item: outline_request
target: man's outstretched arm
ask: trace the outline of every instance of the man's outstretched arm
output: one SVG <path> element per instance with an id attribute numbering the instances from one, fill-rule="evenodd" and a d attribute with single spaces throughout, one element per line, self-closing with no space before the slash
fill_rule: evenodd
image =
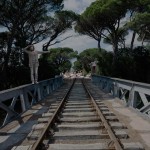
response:
<path id="1" fill-rule="evenodd" d="M 38 51 L 39 54 L 42 54 L 51 53 L 51 51 Z"/>

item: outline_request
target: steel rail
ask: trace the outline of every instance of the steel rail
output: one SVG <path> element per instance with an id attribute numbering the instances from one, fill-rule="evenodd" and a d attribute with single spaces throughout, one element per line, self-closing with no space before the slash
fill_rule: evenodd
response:
<path id="1" fill-rule="evenodd" d="M 67 99 L 70 93 L 70 92 L 72 89 L 74 85 L 76 79 L 74 79 L 72 84 L 70 88 L 64 97 L 55 111 L 53 115 L 49 121 L 48 122 L 46 126 L 41 134 L 41 135 L 38 139 L 32 146 L 31 150 L 37 150 L 39 146 L 43 140 L 48 130 L 52 124 L 55 119 L 57 115 L 60 111 L 63 106 L 63 105 Z"/>
<path id="2" fill-rule="evenodd" d="M 88 94 L 90 98 L 91 99 L 94 106 L 97 112 L 97 113 L 102 121 L 105 127 L 108 132 L 109 135 L 111 139 L 114 143 L 114 145 L 116 149 L 117 150 L 123 150 L 123 149 L 120 142 L 119 143 L 118 139 L 111 128 L 107 121 L 102 113 L 102 112 L 99 108 L 97 104 L 94 99 L 89 90 L 84 83 L 82 79 L 82 82 L 84 86 L 84 87 Z"/>

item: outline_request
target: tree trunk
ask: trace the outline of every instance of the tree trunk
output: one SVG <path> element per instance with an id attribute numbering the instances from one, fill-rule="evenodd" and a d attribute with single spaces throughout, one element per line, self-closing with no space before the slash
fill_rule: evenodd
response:
<path id="1" fill-rule="evenodd" d="M 144 34 L 142 38 L 142 44 L 141 42 L 142 46 L 143 48 L 144 42 L 144 41 L 146 34 Z"/>
<path id="2" fill-rule="evenodd" d="M 113 59 L 113 63 L 114 65 L 118 57 L 118 41 L 116 39 L 113 43 L 113 56 L 114 54 Z"/>
<path id="3" fill-rule="evenodd" d="M 98 49 L 101 50 L 101 46 L 100 41 L 101 43 L 101 37 L 97 40 L 98 42 Z"/>
<path id="4" fill-rule="evenodd" d="M 12 34 L 8 41 L 8 46 L 6 55 L 4 59 L 5 62 L 4 63 L 3 70 L 2 71 L 7 69 L 8 68 L 9 58 L 11 53 L 13 40 L 13 37 Z"/>
<path id="5" fill-rule="evenodd" d="M 100 42 L 99 40 L 98 42 L 98 49 L 100 50 L 101 49 Z"/>
<path id="6" fill-rule="evenodd" d="M 130 49 L 133 50 L 134 41 L 135 41 L 136 32 L 134 30 L 132 37 Z"/>

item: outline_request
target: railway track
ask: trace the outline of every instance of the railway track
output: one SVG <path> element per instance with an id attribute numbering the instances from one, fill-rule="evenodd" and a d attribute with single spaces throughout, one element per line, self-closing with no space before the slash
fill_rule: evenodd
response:
<path id="1" fill-rule="evenodd" d="M 131 141 L 129 136 L 127 133 L 127 128 L 121 123 L 120 123 L 118 119 L 113 112 L 109 111 L 108 107 L 99 99 L 86 83 L 82 82 L 82 79 L 75 79 L 71 87 L 64 97 L 55 103 L 51 104 L 51 106 L 47 113 L 44 113 L 41 118 L 38 119 L 38 124 L 34 125 L 31 132 L 27 135 L 26 144 L 22 142 L 22 145 L 13 147 L 13 150 L 20 150 L 21 148 L 25 148 L 22 150 L 84 150 L 140 150 L 144 149 L 140 143 L 135 143 Z"/>

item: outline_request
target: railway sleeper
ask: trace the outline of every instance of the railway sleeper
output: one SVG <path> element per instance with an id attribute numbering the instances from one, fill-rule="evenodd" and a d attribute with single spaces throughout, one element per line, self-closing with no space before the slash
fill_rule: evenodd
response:
<path id="1" fill-rule="evenodd" d="M 52 109 L 56 109 L 58 107 L 58 103 L 57 105 L 52 105 L 48 108 Z"/>
<path id="2" fill-rule="evenodd" d="M 87 101 L 88 98 L 86 97 L 80 97 L 78 96 L 74 97 L 76 96 L 72 97 L 70 95 L 69 99 L 73 101 L 78 101 L 79 99 L 83 101 Z"/>
<path id="3" fill-rule="evenodd" d="M 59 132 L 60 131 L 64 131 L 68 130 L 69 131 L 70 130 L 77 131 L 92 130 L 97 130 L 102 129 L 105 127 L 96 122 L 94 123 L 93 121 L 92 123 L 84 124 L 76 124 L 78 123 L 74 124 L 70 123 L 71 124 L 67 123 L 58 125 Z"/>
<path id="4" fill-rule="evenodd" d="M 105 116 L 106 120 L 111 121 L 115 121 L 113 122 L 117 121 L 115 122 L 119 121 L 117 117 L 115 116 Z"/>
<path id="5" fill-rule="evenodd" d="M 50 113 L 54 113 L 56 109 L 49 109 L 48 112 Z"/>
<path id="6" fill-rule="evenodd" d="M 53 116 L 53 113 L 47 112 L 48 113 L 44 113 L 43 112 L 42 117 L 49 117 Z"/>
<path id="7" fill-rule="evenodd" d="M 23 145 L 21 146 L 15 146 L 10 150 L 31 150 L 32 146 L 33 145 L 24 145 L 26 146 Z"/>
<path id="8" fill-rule="evenodd" d="M 67 103 L 67 105 L 75 105 L 73 106 L 78 105 L 86 105 L 90 104 L 90 101 L 89 100 L 85 101 L 73 101 L 69 100 Z"/>
<path id="9" fill-rule="evenodd" d="M 38 140 L 39 137 L 42 132 L 42 130 L 32 130 L 27 136 L 27 140 Z"/>
<path id="10" fill-rule="evenodd" d="M 51 144 L 49 145 L 47 150 L 116 150 L 113 148 L 107 147 L 109 146 L 105 143 L 93 143 L 91 144 Z M 127 143 L 122 143 L 123 149 L 126 150 L 144 150 L 144 147 L 140 144 L 142 143 L 136 142 L 129 142 Z M 31 150 L 32 146 L 33 145 L 23 145 L 19 146 L 15 146 L 10 150 Z"/>
<path id="11" fill-rule="evenodd" d="M 48 117 L 43 117 L 45 118 L 40 118 L 38 119 L 38 123 L 48 123 L 49 119 Z"/>
<path id="12" fill-rule="evenodd" d="M 85 117 L 74 117 L 76 118 L 72 117 L 68 117 L 60 118 L 60 122 L 94 122 L 101 121 L 97 116 L 95 117 L 87 117 L 83 116 Z"/>
<path id="13" fill-rule="evenodd" d="M 109 111 L 109 109 L 107 108 L 100 108 L 101 111 Z"/>
<path id="14" fill-rule="evenodd" d="M 43 130 L 41 130 L 45 128 L 42 128 L 38 129 L 40 128 L 33 130 L 28 134 L 27 139 L 29 141 L 36 140 L 34 141 L 38 140 L 38 139 L 40 136 Z M 53 136 L 54 134 L 54 129 L 51 128 L 46 132 L 45 137 L 45 138 L 49 137 L 48 138 Z"/>
<path id="15" fill-rule="evenodd" d="M 40 124 L 36 124 L 32 126 L 32 130 L 40 130 L 45 128 L 46 124 L 47 123 L 38 123 Z"/>
<path id="16" fill-rule="evenodd" d="M 104 143 L 93 143 L 95 144 L 91 143 L 93 144 L 52 144 L 50 145 L 48 150 L 51 150 L 49 149 L 54 150 L 61 150 L 59 149 L 64 150 L 108 150 L 109 149 L 110 150 L 110 148 L 108 148 L 108 146 Z M 115 148 L 111 149 L 111 150 L 115 150 L 113 149 Z"/>
<path id="17" fill-rule="evenodd" d="M 50 106 L 58 106 L 60 102 L 59 102 L 55 101 L 57 102 L 51 104 Z"/>
<path id="18" fill-rule="evenodd" d="M 109 111 L 103 111 L 103 115 L 106 116 L 115 116 L 115 114 L 113 112 Z"/>
<path id="19" fill-rule="evenodd" d="M 70 112 L 68 113 L 64 113 L 60 115 L 63 117 L 84 117 L 82 116 L 87 117 L 85 116 L 89 117 L 94 116 L 97 114 L 94 112 L 76 112 L 72 113 L 74 112 Z"/>
<path id="20" fill-rule="evenodd" d="M 73 106 L 69 105 L 70 106 L 66 105 L 65 107 L 66 109 L 69 108 L 69 109 L 76 108 L 91 108 L 93 107 L 89 104 L 90 105 L 71 105 Z"/>
<path id="21" fill-rule="evenodd" d="M 127 139 L 129 137 L 127 133 L 125 132 L 127 131 L 121 130 L 114 130 L 114 132 L 117 138 L 122 139 Z"/>
<path id="22" fill-rule="evenodd" d="M 96 102 L 99 107 L 102 107 L 105 108 L 103 107 L 108 108 L 105 104 Z"/>
<path id="23" fill-rule="evenodd" d="M 78 108 L 74 109 L 76 108 L 72 109 L 66 108 L 68 109 L 64 109 L 63 112 L 92 112 L 96 110 L 92 108 Z"/>
<path id="24" fill-rule="evenodd" d="M 71 132 L 71 135 L 70 132 L 64 131 L 66 132 L 61 131 L 63 132 L 55 132 L 54 136 L 52 137 L 56 140 L 62 140 L 60 141 L 65 140 L 71 140 L 69 141 L 74 140 L 82 140 L 80 141 L 87 139 L 85 140 L 91 139 L 89 140 L 100 139 L 98 140 L 105 139 L 109 139 L 109 135 L 107 134 L 102 134 L 101 131 L 97 132 L 99 131 L 91 130 L 89 130 L 84 131 L 75 131 Z"/>
<path id="25" fill-rule="evenodd" d="M 119 122 L 114 122 L 110 121 L 109 123 L 112 129 L 127 129 L 127 127 L 123 124 Z"/>

